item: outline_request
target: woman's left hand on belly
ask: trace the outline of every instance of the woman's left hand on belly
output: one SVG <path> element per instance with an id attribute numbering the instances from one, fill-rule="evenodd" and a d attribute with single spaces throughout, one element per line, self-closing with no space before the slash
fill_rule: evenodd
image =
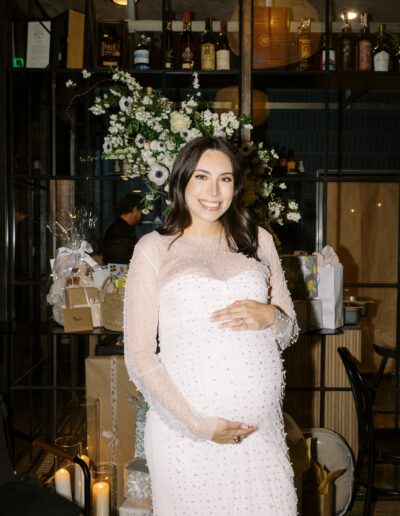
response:
<path id="1" fill-rule="evenodd" d="M 274 324 L 276 316 L 276 309 L 274 305 L 262 303 L 254 300 L 238 300 L 223 309 L 213 312 L 211 319 L 212 322 L 217 324 L 220 329 L 230 329 L 234 331 L 253 330 L 259 330 L 267 328 Z"/>

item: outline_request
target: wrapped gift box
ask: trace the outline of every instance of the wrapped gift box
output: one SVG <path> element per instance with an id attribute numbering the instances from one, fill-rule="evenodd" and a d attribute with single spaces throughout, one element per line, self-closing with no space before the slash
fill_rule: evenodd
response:
<path id="1" fill-rule="evenodd" d="M 294 299 L 303 300 L 315 298 L 318 294 L 317 261 L 317 257 L 313 255 L 280 255 L 281 261 L 289 291 Z"/>
<path id="2" fill-rule="evenodd" d="M 117 465 L 118 485 L 118 506 L 122 503 L 124 486 L 124 464 L 133 458 L 135 447 L 135 428 L 136 410 L 134 401 L 137 394 L 136 387 L 129 379 L 123 356 L 100 356 L 88 357 L 85 362 L 86 380 L 86 395 L 88 399 L 98 398 L 100 402 L 100 439 L 99 462 L 111 462 Z"/>
<path id="3" fill-rule="evenodd" d="M 124 473 L 124 494 L 127 499 L 130 500 L 132 506 L 136 508 L 150 510 L 152 509 L 152 502 L 151 485 L 149 473 L 146 461 L 144 458 L 139 458 L 125 464 Z"/>
<path id="4" fill-rule="evenodd" d="M 90 307 L 76 307 L 72 308 L 62 308 L 62 316 L 64 327 L 65 332 L 70 333 L 70 332 L 93 331 L 92 313 Z"/>
<path id="5" fill-rule="evenodd" d="M 66 295 L 66 304 L 67 308 L 73 308 L 90 307 L 91 311 L 93 327 L 98 327 L 102 326 L 101 313 L 101 308 L 98 289 L 95 287 L 70 287 L 65 289 Z"/>
<path id="6" fill-rule="evenodd" d="M 293 300 L 294 308 L 296 313 L 298 325 L 299 325 L 300 333 L 305 333 L 305 332 L 323 328 L 322 320 L 323 322 L 322 313 L 322 303 L 320 299 L 310 299 L 308 300 Z"/>
<path id="7" fill-rule="evenodd" d="M 119 508 L 119 516 L 152 516 L 153 513 L 151 509 L 143 509 L 135 507 L 131 499 L 128 499 L 124 501 L 124 502 Z"/>

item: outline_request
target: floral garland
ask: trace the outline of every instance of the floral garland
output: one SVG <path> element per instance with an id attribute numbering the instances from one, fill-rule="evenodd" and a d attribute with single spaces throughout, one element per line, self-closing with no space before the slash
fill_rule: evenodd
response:
<path id="1" fill-rule="evenodd" d="M 286 184 L 272 175 L 271 160 L 278 157 L 274 149 L 267 148 L 261 143 L 255 144 L 251 141 L 240 145 L 240 128 L 251 129 L 250 118 L 245 116 L 236 116 L 232 111 L 216 113 L 200 105 L 200 86 L 197 73 L 193 73 L 192 90 L 184 101 L 177 106 L 157 90 L 142 87 L 130 73 L 120 70 L 112 70 L 112 80 L 100 81 L 94 85 L 103 83 L 101 95 L 96 97 L 93 105 L 89 109 L 96 116 L 108 116 L 108 128 L 103 144 L 103 151 L 98 157 L 89 159 L 121 160 L 123 164 L 122 179 L 143 178 L 146 189 L 142 213 L 147 214 L 153 209 L 157 200 L 162 199 L 163 205 L 168 207 L 168 180 L 176 156 L 181 148 L 189 141 L 201 135 L 211 135 L 224 138 L 232 144 L 241 162 L 244 173 L 244 186 L 242 200 L 254 215 L 257 223 L 270 231 L 276 237 L 270 226 L 275 223 L 282 225 L 288 222 L 298 222 L 301 217 L 297 202 L 285 196 Z M 84 69 L 82 73 L 85 79 L 92 75 Z M 71 80 L 66 83 L 66 87 L 76 87 Z"/>

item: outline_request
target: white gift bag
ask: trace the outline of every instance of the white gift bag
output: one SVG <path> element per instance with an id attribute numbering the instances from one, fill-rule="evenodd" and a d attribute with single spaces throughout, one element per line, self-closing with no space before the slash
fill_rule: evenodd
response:
<path id="1" fill-rule="evenodd" d="M 341 263 L 337 263 L 335 264 L 319 267 L 318 268 L 318 298 L 322 300 L 322 318 L 323 328 L 330 329 L 334 329 L 343 326 L 343 267 Z"/>

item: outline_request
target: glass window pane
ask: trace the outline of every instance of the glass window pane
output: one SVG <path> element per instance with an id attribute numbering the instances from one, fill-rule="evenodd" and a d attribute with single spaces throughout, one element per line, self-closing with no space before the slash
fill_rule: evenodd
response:
<path id="1" fill-rule="evenodd" d="M 344 267 L 344 283 L 350 283 L 360 282 L 367 283 L 397 283 L 397 266 L 399 197 L 400 185 L 395 183 L 363 183 L 330 183 L 328 187 L 327 230 L 327 243 L 336 250 Z"/>

